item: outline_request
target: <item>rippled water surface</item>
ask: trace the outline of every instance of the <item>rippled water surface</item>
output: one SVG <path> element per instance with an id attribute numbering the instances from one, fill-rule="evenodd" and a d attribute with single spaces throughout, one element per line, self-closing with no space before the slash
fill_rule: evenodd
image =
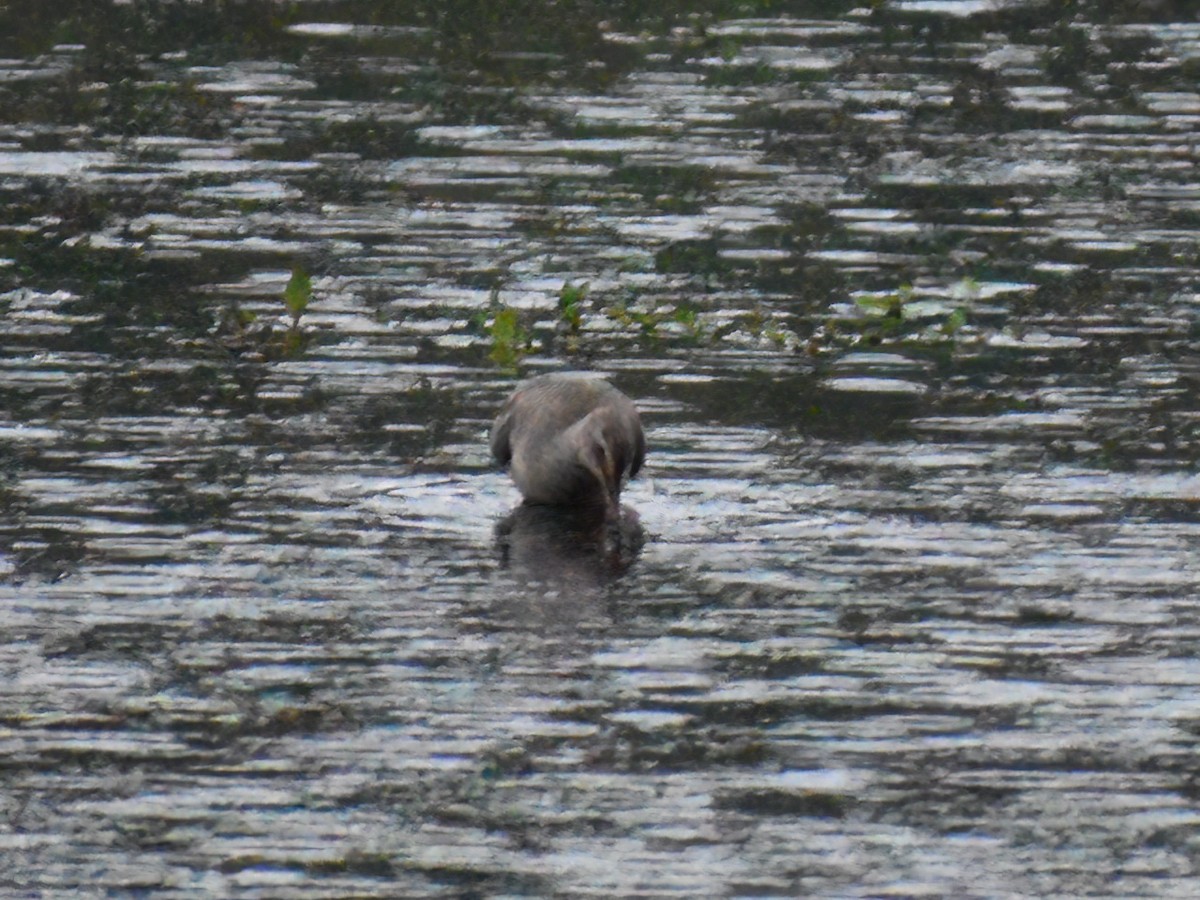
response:
<path id="1" fill-rule="evenodd" d="M 665 4 L 660 14 L 580 4 L 245 2 L 0 8 L 0 873 L 0 894 L 16 897 L 1194 897 L 1200 894 L 1200 174 L 1200 27 L 1184 4 L 894 0 L 872 3 Z M 486 456 L 489 422 L 518 377 L 558 368 L 601 371 L 637 401 L 649 435 L 648 465 L 626 492 L 628 536 L 619 553 L 598 552 L 558 519 L 518 510 L 516 489 Z"/>

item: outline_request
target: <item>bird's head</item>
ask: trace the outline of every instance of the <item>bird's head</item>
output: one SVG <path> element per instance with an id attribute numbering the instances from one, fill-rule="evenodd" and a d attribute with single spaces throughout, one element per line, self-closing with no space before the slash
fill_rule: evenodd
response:
<path id="1" fill-rule="evenodd" d="M 611 430 L 605 427 L 605 412 L 597 411 L 585 420 L 575 436 L 575 446 L 578 463 L 588 472 L 596 485 L 595 498 L 603 504 L 606 517 L 616 517 L 619 513 L 619 496 L 623 472 L 620 447 L 615 445 Z"/>

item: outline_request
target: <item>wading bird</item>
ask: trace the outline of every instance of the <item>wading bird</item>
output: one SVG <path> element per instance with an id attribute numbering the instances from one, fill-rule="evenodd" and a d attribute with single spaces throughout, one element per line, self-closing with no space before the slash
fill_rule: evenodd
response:
<path id="1" fill-rule="evenodd" d="M 645 458 L 645 441 L 639 415 L 631 399 L 605 381 L 581 375 L 551 374 L 532 378 L 519 384 L 500 412 L 491 431 L 490 449 L 498 461 L 509 468 L 510 474 L 528 504 L 555 506 L 613 522 L 620 517 L 619 495 L 624 480 L 637 474 Z"/>

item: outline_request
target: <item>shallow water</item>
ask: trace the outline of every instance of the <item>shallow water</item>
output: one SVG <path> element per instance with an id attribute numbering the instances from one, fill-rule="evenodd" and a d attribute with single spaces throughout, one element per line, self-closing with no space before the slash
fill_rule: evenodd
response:
<path id="1" fill-rule="evenodd" d="M 418 897 L 1192 897 L 1197 894 L 1200 595 L 1198 431 L 1200 25 L 1170 21 L 1168 6 L 1106 4 L 1062 22 L 1052 4 L 914 2 L 768 6 L 758 19 L 719 11 L 590 21 L 583 6 L 518 21 L 490 7 L 305 3 L 251 31 L 231 12 L 122 28 L 133 10 L 59 26 L 4 11 L 0 55 L 0 501 L 0 884 L 9 896 Z M 561 368 L 601 370 L 639 402 L 652 450 L 623 499 L 644 532 L 617 556 L 597 556 L 544 520 L 511 519 L 517 492 L 487 458 L 487 428 L 517 376 Z M 312 273 L 313 295 L 289 346 L 285 287 L 295 266 Z M 521 333 L 507 340 L 495 323 L 511 310 Z M 580 288 L 577 327 L 559 309 Z"/>

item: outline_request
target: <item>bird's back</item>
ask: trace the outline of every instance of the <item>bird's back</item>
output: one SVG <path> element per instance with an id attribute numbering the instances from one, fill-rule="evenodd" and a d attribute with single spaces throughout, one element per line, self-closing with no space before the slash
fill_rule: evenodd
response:
<path id="1" fill-rule="evenodd" d="M 645 443 L 639 415 L 630 399 L 603 380 L 577 375 L 551 374 L 529 379 L 518 386 L 498 416 L 491 434 L 491 452 L 503 465 L 512 465 L 514 477 L 526 498 L 551 497 L 564 491 L 559 485 L 566 484 L 572 476 L 573 449 L 565 445 L 564 437 L 572 426 L 599 410 L 606 441 L 616 457 L 618 471 L 632 477 L 640 468 L 645 456 Z"/>

